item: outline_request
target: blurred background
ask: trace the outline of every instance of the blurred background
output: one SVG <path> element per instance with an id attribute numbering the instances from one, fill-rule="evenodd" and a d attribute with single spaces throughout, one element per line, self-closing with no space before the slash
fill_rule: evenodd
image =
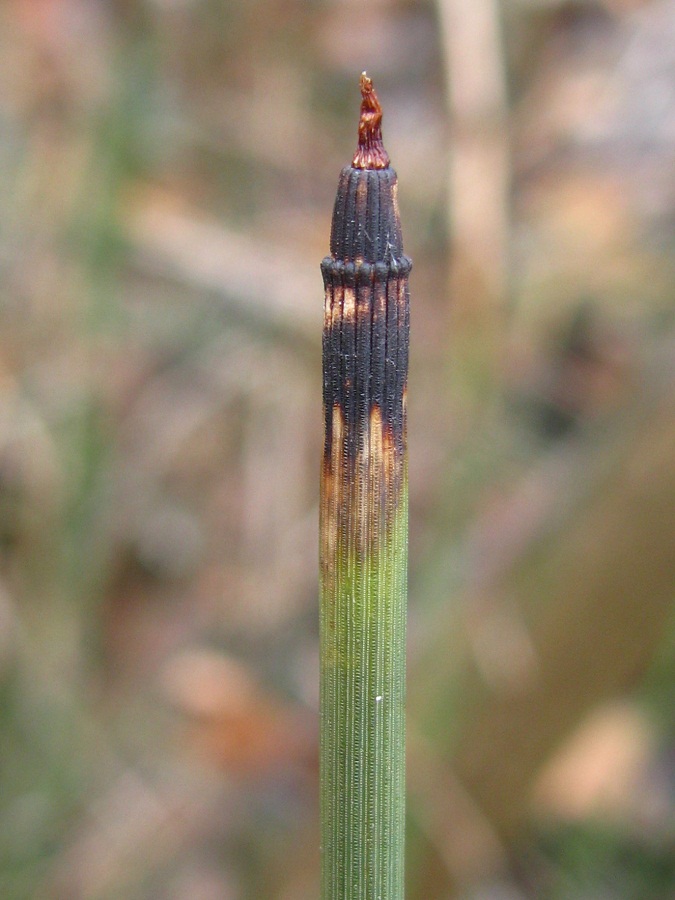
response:
<path id="1" fill-rule="evenodd" d="M 321 277 L 337 176 L 355 150 L 360 71 L 368 69 L 384 106 L 384 140 L 398 172 L 406 250 L 412 257 L 413 337 L 409 392 L 411 511 L 409 662 L 408 900 L 657 900 L 675 897 L 675 326 L 675 0 L 247 0 L 4 0 L 0 8 L 0 896 L 5 900 L 316 900 L 318 885 L 317 699 L 318 695 L 317 505 L 321 426 Z"/>

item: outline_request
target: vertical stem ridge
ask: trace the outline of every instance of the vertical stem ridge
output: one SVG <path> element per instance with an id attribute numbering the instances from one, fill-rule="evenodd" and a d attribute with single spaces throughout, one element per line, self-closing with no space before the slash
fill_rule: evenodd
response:
<path id="1" fill-rule="evenodd" d="M 405 781 L 405 639 L 407 579 L 407 462 L 405 406 L 408 354 L 410 260 L 403 255 L 395 173 L 381 144 L 381 110 L 369 79 L 362 77 L 363 102 L 357 154 L 340 176 L 331 232 L 331 256 L 322 261 L 325 295 L 323 350 L 323 389 L 325 436 L 321 483 L 321 730 L 322 900 L 403 900 Z"/>

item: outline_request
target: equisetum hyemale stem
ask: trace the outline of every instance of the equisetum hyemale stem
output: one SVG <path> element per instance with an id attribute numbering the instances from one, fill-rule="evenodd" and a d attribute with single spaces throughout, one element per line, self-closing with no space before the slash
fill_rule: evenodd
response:
<path id="1" fill-rule="evenodd" d="M 403 900 L 405 767 L 405 644 L 407 581 L 407 487 L 406 398 L 408 359 L 410 261 L 403 253 L 397 197 L 397 178 L 380 138 L 382 111 L 369 77 L 361 75 L 362 100 L 357 151 L 340 175 L 332 222 L 330 252 L 321 265 L 325 289 L 323 345 L 323 393 L 325 432 L 321 485 L 320 558 L 321 580 L 321 740 L 322 900 Z"/>

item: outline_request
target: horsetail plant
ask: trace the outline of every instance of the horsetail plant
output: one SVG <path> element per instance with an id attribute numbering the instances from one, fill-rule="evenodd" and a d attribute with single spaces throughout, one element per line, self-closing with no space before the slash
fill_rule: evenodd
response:
<path id="1" fill-rule="evenodd" d="M 412 263 L 403 253 L 397 197 L 397 178 L 381 139 L 382 111 L 370 79 L 363 73 L 360 84 L 362 97 L 357 149 L 351 164 L 341 171 L 333 214 L 329 255 L 321 262 L 325 295 L 323 342 L 323 394 L 325 435 L 321 483 L 320 527 L 321 625 L 321 900 L 403 900 L 405 785 L 405 655 L 408 515 L 406 421 L 409 315 L 408 277 Z"/>

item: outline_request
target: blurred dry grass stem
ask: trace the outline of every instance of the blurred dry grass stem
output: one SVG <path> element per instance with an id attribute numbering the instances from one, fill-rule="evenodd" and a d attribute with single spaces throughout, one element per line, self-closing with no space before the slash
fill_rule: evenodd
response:
<path id="1" fill-rule="evenodd" d="M 437 0 L 442 41 L 450 138 L 448 169 L 448 225 L 451 260 L 449 290 L 457 328 L 478 328 L 480 341 L 488 344 L 493 355 L 492 365 L 499 365 L 499 347 L 504 337 L 504 318 L 510 290 L 510 247 L 511 235 L 510 212 L 511 175 L 506 68 L 500 4 L 495 0 L 478 0 L 469 4 L 458 0 Z"/>

